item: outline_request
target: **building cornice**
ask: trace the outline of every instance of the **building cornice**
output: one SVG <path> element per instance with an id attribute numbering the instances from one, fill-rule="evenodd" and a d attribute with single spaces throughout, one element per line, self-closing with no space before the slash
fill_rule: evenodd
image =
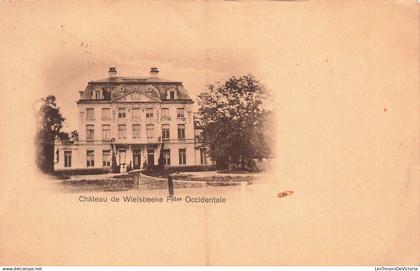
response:
<path id="1" fill-rule="evenodd" d="M 182 85 L 183 83 L 179 81 L 151 81 L 146 80 L 142 81 L 90 81 L 89 80 L 88 85 L 102 84 L 100 85 L 106 84 L 117 85 L 126 84 L 131 85 L 135 84 L 142 85 L 154 84 L 169 85 Z"/>
<path id="2" fill-rule="evenodd" d="M 120 104 L 124 103 L 135 104 L 149 104 L 153 103 L 172 104 L 192 104 L 195 102 L 191 99 L 184 99 L 170 100 L 154 101 L 156 102 L 150 101 L 119 101 L 105 100 L 85 99 L 81 99 L 75 102 L 78 104 Z"/>

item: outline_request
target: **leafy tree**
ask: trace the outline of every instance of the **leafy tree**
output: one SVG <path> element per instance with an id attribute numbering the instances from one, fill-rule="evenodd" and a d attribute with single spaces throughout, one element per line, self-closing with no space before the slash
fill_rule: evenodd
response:
<path id="1" fill-rule="evenodd" d="M 252 168 L 254 159 L 261 159 L 269 156 L 269 143 L 265 137 L 264 130 L 264 125 L 267 113 L 263 108 L 263 101 L 266 96 L 266 91 L 263 85 L 251 75 L 246 75 L 239 77 L 231 77 L 226 82 L 207 85 L 207 90 L 199 95 L 198 103 L 200 107 L 198 113 L 198 122 L 204 129 L 204 145 L 208 147 L 209 151 L 209 156 L 214 159 L 219 167 L 225 167 L 229 164 L 233 163 L 243 168 Z"/>
<path id="2" fill-rule="evenodd" d="M 64 119 L 60 112 L 59 108 L 56 104 L 56 99 L 54 95 L 50 95 L 45 98 L 43 98 L 39 101 L 41 102 L 37 114 L 38 127 L 35 142 L 37 149 L 36 161 L 37 165 L 42 171 L 47 173 L 53 171 L 54 161 L 54 142 L 56 139 L 67 140 L 69 139 L 69 135 L 61 130 L 63 126 Z"/>
<path id="3" fill-rule="evenodd" d="M 70 140 L 73 142 L 75 142 L 79 140 L 79 134 L 77 130 L 73 130 L 70 134 Z"/>

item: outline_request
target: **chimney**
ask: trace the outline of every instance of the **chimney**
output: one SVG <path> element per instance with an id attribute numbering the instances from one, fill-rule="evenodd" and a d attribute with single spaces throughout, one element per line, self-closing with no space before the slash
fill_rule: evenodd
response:
<path id="1" fill-rule="evenodd" d="M 110 67 L 108 71 L 109 78 L 113 78 L 117 76 L 117 71 L 115 67 Z"/>
<path id="2" fill-rule="evenodd" d="M 151 67 L 150 72 L 150 76 L 154 78 L 157 78 L 159 71 L 157 67 Z"/>

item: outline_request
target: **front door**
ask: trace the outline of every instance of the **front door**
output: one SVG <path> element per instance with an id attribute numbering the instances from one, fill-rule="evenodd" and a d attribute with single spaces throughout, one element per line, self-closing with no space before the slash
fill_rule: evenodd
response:
<path id="1" fill-rule="evenodd" d="M 133 169 L 140 169 L 141 165 L 141 151 L 138 149 L 134 149 L 133 152 Z"/>

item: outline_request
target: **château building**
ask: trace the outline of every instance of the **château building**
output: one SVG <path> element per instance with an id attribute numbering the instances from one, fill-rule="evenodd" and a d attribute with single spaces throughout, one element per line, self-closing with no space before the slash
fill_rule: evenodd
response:
<path id="1" fill-rule="evenodd" d="M 77 102 L 79 114 L 79 139 L 74 142 L 55 142 L 55 171 L 60 171 L 86 169 L 111 169 L 113 155 L 121 172 L 125 172 L 127 168 L 141 169 L 146 165 L 158 165 L 159 157 L 163 157 L 162 161 L 165 166 L 179 166 L 206 165 L 212 163 L 206 154 L 205 149 L 201 147 L 202 137 L 202 130 L 194 127 L 194 119 L 192 109 L 193 101 L 181 82 L 163 79 L 158 76 L 159 72 L 157 68 L 151 68 L 149 77 L 118 77 L 116 68 L 109 68 L 108 78 L 89 82 L 85 90 L 80 92 L 80 98 Z"/>

